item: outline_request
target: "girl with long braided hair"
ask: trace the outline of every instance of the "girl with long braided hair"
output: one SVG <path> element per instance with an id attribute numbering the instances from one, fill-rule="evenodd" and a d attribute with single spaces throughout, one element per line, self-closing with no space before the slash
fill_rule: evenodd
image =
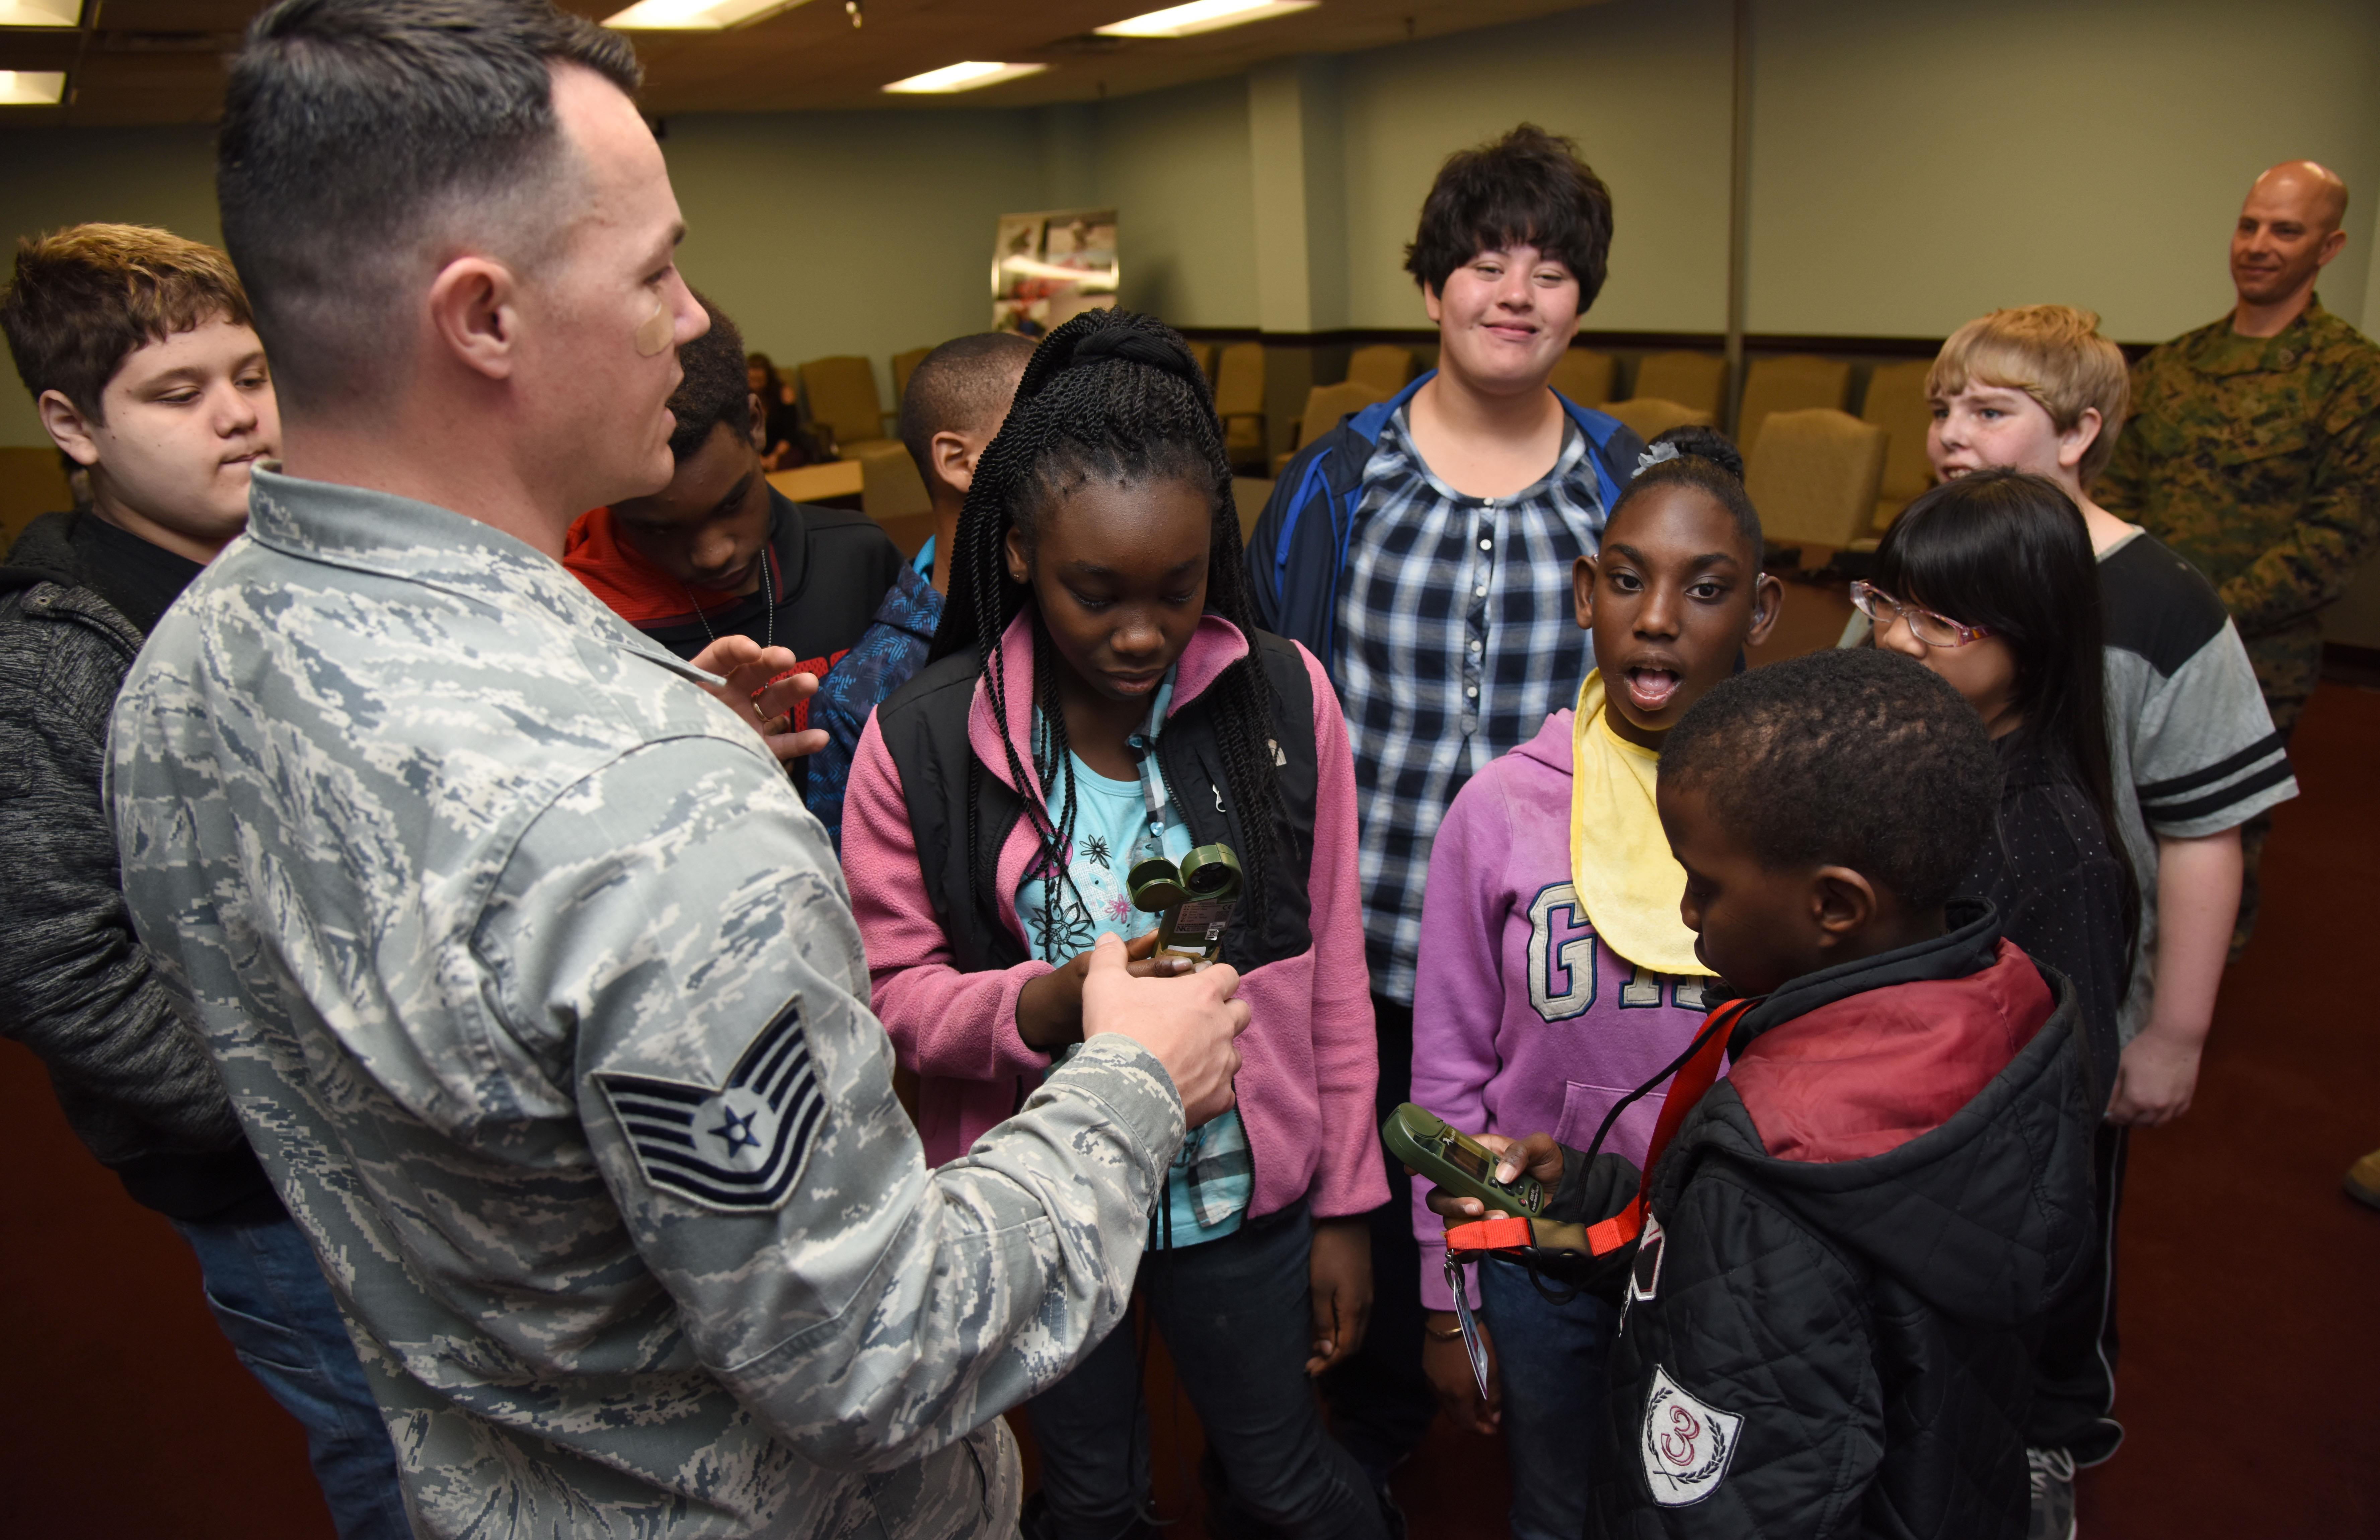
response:
<path id="1" fill-rule="evenodd" d="M 919 1076 L 917 1123 L 929 1160 L 958 1158 L 1081 1043 L 1081 989 L 1096 937 L 1115 931 L 1142 974 L 1179 966 L 1153 956 L 1159 916 L 1136 908 L 1125 876 L 1138 861 L 1221 843 L 1236 855 L 1244 888 L 1220 948 L 1251 1010 L 1234 1109 L 1188 1133 L 1170 1168 L 1153 1171 L 1137 1300 L 1142 1324 L 1163 1334 L 1208 1437 L 1213 1499 L 1293 1536 L 1383 1535 L 1381 1498 L 1321 1424 L 1308 1380 L 1359 1346 L 1370 1304 L 1367 1212 L 1389 1195 L 1370 1132 L 1377 1063 L 1357 892 L 1353 765 L 1339 705 L 1320 665 L 1303 648 L 1257 631 L 1250 612 L 1230 472 L 1207 383 L 1181 338 L 1154 319 L 1094 310 L 1053 331 L 1027 364 L 1007 419 L 978 461 L 953 548 L 950 596 L 925 669 L 879 708 L 857 748 L 845 805 L 843 855 L 870 964 L 874 1000 L 904 1067 Z M 1148 1458 L 1134 1332 L 1120 1330 L 1032 1404 L 1044 1479 L 1027 1533 L 1086 1540 L 1148 1533 Z"/>

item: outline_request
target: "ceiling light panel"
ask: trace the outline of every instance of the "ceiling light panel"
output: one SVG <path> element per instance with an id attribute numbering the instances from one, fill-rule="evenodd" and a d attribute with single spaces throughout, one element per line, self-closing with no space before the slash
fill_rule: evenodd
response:
<path id="1" fill-rule="evenodd" d="M 1316 7 L 1320 0 L 1193 0 L 1193 2 L 1145 14 L 1095 29 L 1099 35 L 1147 38 L 1177 38 L 1281 17 Z"/>
<path id="2" fill-rule="evenodd" d="M 1046 64 L 965 61 L 887 84 L 881 90 L 895 93 L 946 93 L 979 89 L 1038 73 L 1049 67 Z"/>
<path id="3" fill-rule="evenodd" d="M 605 18 L 603 26 L 625 30 L 717 30 L 747 25 L 802 4 L 805 0 L 641 0 Z"/>
<path id="4" fill-rule="evenodd" d="M 0 70 L 0 106 L 29 105 L 56 105 L 63 100 L 66 79 L 65 71 L 20 71 Z"/>
<path id="5" fill-rule="evenodd" d="M 0 28 L 73 29 L 79 25 L 82 0 L 0 0 Z"/>

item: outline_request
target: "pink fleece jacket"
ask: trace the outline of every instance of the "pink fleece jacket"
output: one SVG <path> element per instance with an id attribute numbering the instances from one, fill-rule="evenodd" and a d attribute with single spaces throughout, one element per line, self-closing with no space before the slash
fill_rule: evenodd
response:
<path id="1" fill-rule="evenodd" d="M 1312 945 L 1304 954 L 1258 966 L 1243 976 L 1238 996 L 1252 1007 L 1234 1089 L 1254 1159 L 1253 1216 L 1275 1212 L 1306 1197 L 1316 1217 L 1348 1216 L 1376 1207 L 1390 1196 L 1371 1122 L 1378 1063 L 1358 898 L 1354 772 L 1342 716 L 1322 667 L 1300 647 L 1312 687 L 1318 782 L 1312 867 L 1306 877 Z M 1004 970 L 961 973 L 925 891 L 898 770 L 871 717 L 856 750 L 844 812 L 843 861 L 870 966 L 874 1008 L 893 1039 L 900 1062 L 919 1075 L 918 1128 L 929 1162 L 955 1159 L 1014 1110 L 1048 1070 L 1050 1057 L 1023 1043 L 1014 1021 L 1020 989 L 1051 967 L 1032 960 Z M 1204 616 L 1179 661 L 1169 717 L 1195 700 L 1249 649 L 1246 637 L 1226 620 Z M 1010 735 L 1031 780 L 1032 649 L 1028 619 L 1021 614 L 1002 637 Z M 1029 824 L 1021 818 L 1003 843 L 997 867 L 1002 917 L 1020 942 L 1026 939 L 1014 899 L 1038 847 Z M 1040 787 L 1013 787 L 985 689 L 978 681 L 970 711 L 969 744 L 989 773 L 1038 802 Z"/>
<path id="2" fill-rule="evenodd" d="M 1574 896 L 1570 853 L 1573 713 L 1556 711 L 1534 739 L 1490 762 L 1455 797 L 1432 846 L 1415 1006 L 1413 1099 L 1459 1129 L 1519 1138 L 1538 1131 L 1584 1150 L 1613 1105 L 1682 1053 L 1706 1021 L 1701 980 L 1656 975 L 1618 955 L 1589 925 Z M 1426 1207 L 1430 1183 L 1415 1178 L 1412 1198 L 1426 1308 L 1453 1308 L 1444 1272 L 1443 1219 Z M 1666 1096 L 1666 1085 L 1628 1106 L 1603 1147 L 1641 1165 Z"/>

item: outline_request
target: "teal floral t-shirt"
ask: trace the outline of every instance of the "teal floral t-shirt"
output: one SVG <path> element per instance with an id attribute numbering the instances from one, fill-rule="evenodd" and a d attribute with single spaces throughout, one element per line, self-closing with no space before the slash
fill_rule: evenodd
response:
<path id="1" fill-rule="evenodd" d="M 1179 863 L 1193 848 L 1189 831 L 1166 794 L 1152 746 L 1169 707 L 1174 680 L 1170 671 L 1153 698 L 1148 724 L 1132 740 L 1141 752 L 1142 776 L 1129 782 L 1102 776 L 1070 753 L 1075 790 L 1075 822 L 1062 874 L 1043 863 L 1028 869 L 1015 897 L 1018 915 L 1037 958 L 1060 965 L 1092 948 L 1103 931 L 1131 941 L 1157 928 L 1160 916 L 1134 906 L 1124 879 L 1135 863 L 1160 855 Z M 1240 1229 L 1253 1193 L 1252 1161 L 1241 1116 L 1233 1110 L 1188 1133 L 1169 1171 L 1163 1193 L 1151 1216 L 1148 1249 L 1177 1248 L 1223 1237 Z M 1037 737 L 1044 731 L 1038 711 L 1034 725 Z"/>

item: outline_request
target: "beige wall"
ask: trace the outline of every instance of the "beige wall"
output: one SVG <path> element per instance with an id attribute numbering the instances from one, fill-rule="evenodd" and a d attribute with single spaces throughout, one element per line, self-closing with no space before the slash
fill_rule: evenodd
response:
<path id="1" fill-rule="evenodd" d="M 2301 155 L 2330 163 L 2357 191 L 2350 212 L 2350 253 L 2323 285 L 2326 305 L 2372 330 L 2365 292 L 2380 180 L 2380 6 L 2366 0 L 2008 0 L 1993 6 L 1945 0 L 1757 0 L 1748 328 L 1756 332 L 1939 336 L 1977 313 L 2011 303 L 2066 302 L 2095 308 L 2120 340 L 2161 341 L 2228 310 L 2227 236 L 2249 181 L 2268 164 Z"/>
<path id="2" fill-rule="evenodd" d="M 1118 207 L 1123 302 L 1184 326 L 1251 327 L 1257 321 L 1255 239 L 1246 85 L 1236 78 L 1100 103 L 1092 123 L 1096 201 Z M 976 237 L 988 268 L 991 227 L 987 222 Z"/>
<path id="3" fill-rule="evenodd" d="M 2247 177 L 2269 161 L 2307 152 L 2333 161 L 2357 188 L 2347 252 L 2323 290 L 2338 313 L 2379 330 L 2380 8 L 2369 0 L 2012 0 L 1998 8 L 1937 0 L 1756 0 L 1750 321 L 1755 332 L 1935 336 L 1992 305 L 2055 298 L 2095 307 L 2125 339 L 2160 339 L 2219 313 L 2225 303 L 2224 236 Z M 991 221 L 1003 212 L 1098 200 L 1121 209 L 1125 301 L 1187 326 L 1256 326 L 1260 317 L 1250 91 L 1239 78 L 1071 108 L 675 116 L 664 144 L 690 226 L 684 264 L 762 347 L 785 361 L 849 351 L 875 359 L 984 324 Z M 1305 73 L 1338 114 L 1343 243 L 1307 226 L 1312 251 L 1344 254 L 1343 294 L 1316 259 L 1313 312 L 1366 329 L 1425 323 L 1401 256 L 1429 180 L 1446 153 L 1529 118 L 1575 137 L 1613 188 L 1619 223 L 1609 283 L 1587 324 L 1597 330 L 1718 332 L 1725 319 L 1730 70 L 1729 0 L 1610 0 L 1541 20 L 1353 55 Z M 0 130 L 0 239 L 93 217 L 155 221 L 205 239 L 216 234 L 205 130 Z M 42 442 L 29 400 L 0 388 L 0 444 Z"/>
<path id="4" fill-rule="evenodd" d="M 679 254 L 682 272 L 738 322 L 751 349 L 768 352 L 783 366 L 837 353 L 872 358 L 886 407 L 892 407 L 889 356 L 989 325 L 991 231 L 1000 212 L 1042 206 L 1039 140 L 1028 114 L 955 110 L 945 112 L 695 115 L 669 118 L 663 147 L 689 232 Z"/>
<path id="5" fill-rule="evenodd" d="M 1573 138 L 1613 191 L 1616 230 L 1608 285 L 1585 324 L 1597 330 L 1716 331 L 1725 327 L 1730 79 L 1728 0 L 1615 0 L 1541 20 L 1350 55 L 1342 70 L 1351 325 L 1363 329 L 1427 326 L 1421 300 L 1402 262 L 1425 196 L 1442 161 L 1454 150 L 1497 136 L 1524 118 Z"/>

